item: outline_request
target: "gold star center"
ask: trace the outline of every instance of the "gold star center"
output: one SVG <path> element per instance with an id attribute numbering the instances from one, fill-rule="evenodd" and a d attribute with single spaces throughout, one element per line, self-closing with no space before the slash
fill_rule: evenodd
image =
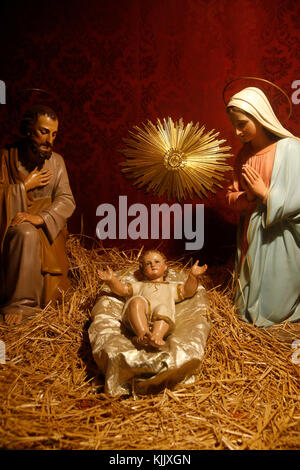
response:
<path id="1" fill-rule="evenodd" d="M 171 148 L 165 153 L 164 158 L 164 166 L 165 166 L 167 170 L 178 170 L 186 165 L 186 162 L 184 154 L 179 151 L 175 149 Z"/>

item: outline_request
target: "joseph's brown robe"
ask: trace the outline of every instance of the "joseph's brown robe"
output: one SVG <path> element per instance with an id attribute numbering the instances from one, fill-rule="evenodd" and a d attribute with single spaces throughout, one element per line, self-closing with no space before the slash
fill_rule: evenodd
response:
<path id="1" fill-rule="evenodd" d="M 69 286 L 68 273 L 68 262 L 65 250 L 66 231 L 66 221 L 72 214 L 75 208 L 75 202 L 69 184 L 68 177 L 63 158 L 59 154 L 52 152 L 50 159 L 45 161 L 42 169 L 49 169 L 53 175 L 50 182 L 45 186 L 26 192 L 24 181 L 29 172 L 18 159 L 18 148 L 10 148 L 0 151 L 1 164 L 0 171 L 0 216 L 1 298 L 0 313 L 4 314 L 21 312 L 25 315 L 32 314 L 45 306 L 49 301 L 57 298 L 61 290 L 65 290 Z M 43 217 L 44 223 L 41 227 L 36 227 L 27 221 L 15 226 L 10 225 L 17 212 L 26 212 Z"/>

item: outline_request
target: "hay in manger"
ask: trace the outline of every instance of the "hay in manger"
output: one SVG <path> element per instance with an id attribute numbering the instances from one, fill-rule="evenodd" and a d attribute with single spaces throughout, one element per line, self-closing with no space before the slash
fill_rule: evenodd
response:
<path id="1" fill-rule="evenodd" d="M 136 263 L 138 251 L 120 252 L 116 249 L 108 250 L 101 248 L 85 249 L 77 237 L 71 237 L 68 245 L 73 277 L 73 290 L 64 297 L 59 305 L 48 308 L 26 324 L 14 328 L 0 327 L 1 340 L 6 342 L 6 364 L 0 365 L 1 398 L 0 403 L 1 413 L 0 442 L 3 449 L 130 450 L 164 449 L 173 450 L 219 450 L 224 449 L 239 450 L 300 449 L 299 364 L 291 360 L 295 351 L 291 347 L 292 342 L 300 338 L 300 333 L 296 324 L 284 324 L 267 330 L 256 328 L 239 320 L 234 313 L 231 292 L 223 280 L 231 277 L 224 268 L 209 271 L 204 280 L 209 300 L 208 315 L 212 325 L 201 367 L 194 382 L 164 389 L 156 394 L 141 395 L 134 393 L 125 397 L 112 397 L 104 393 L 104 381 L 93 359 L 88 334 L 92 310 L 100 294 L 101 288 L 96 273 L 97 267 L 109 264 L 116 270 Z M 182 269 L 185 264 L 178 261 L 173 264 L 174 269 Z"/>

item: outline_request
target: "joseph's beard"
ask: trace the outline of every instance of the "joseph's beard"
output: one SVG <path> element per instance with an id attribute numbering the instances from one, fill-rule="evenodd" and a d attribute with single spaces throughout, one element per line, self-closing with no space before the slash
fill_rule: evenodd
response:
<path id="1" fill-rule="evenodd" d="M 41 149 L 41 145 L 30 139 L 29 141 L 29 145 L 31 150 L 35 156 L 39 157 L 42 163 L 43 162 L 46 160 L 50 159 L 52 153 L 53 147 L 50 143 L 46 143 L 42 145 L 48 147 L 48 150 L 43 150 Z"/>

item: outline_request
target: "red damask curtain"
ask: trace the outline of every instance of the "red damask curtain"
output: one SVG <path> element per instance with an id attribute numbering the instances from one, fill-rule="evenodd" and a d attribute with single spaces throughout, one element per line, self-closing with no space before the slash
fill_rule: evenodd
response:
<path id="1" fill-rule="evenodd" d="M 119 151 L 123 146 L 122 139 L 128 136 L 128 130 L 148 120 L 170 116 L 175 120 L 182 117 L 185 122 L 193 121 L 219 131 L 236 153 L 239 146 L 234 137 L 227 119 L 222 98 L 223 87 L 231 79 L 245 75 L 262 77 L 277 83 L 291 96 L 293 92 L 291 83 L 300 78 L 299 62 L 300 58 L 300 4 L 298 0 L 117 0 L 59 1 L 53 0 L 49 3 L 32 1 L 1 3 L 1 32 L 0 79 L 5 82 L 7 90 L 7 104 L 0 105 L 1 143 L 5 143 L 17 129 L 18 120 L 30 97 L 19 94 L 22 89 L 37 87 L 48 90 L 57 96 L 59 102 L 55 104 L 61 114 L 60 134 L 57 140 L 56 150 L 64 156 L 77 205 L 77 209 L 69 224 L 69 229 L 75 233 L 79 232 L 82 220 L 84 233 L 94 237 L 97 223 L 96 209 L 99 204 L 111 202 L 117 209 L 119 195 L 127 195 L 129 205 L 139 201 L 150 208 L 151 203 L 167 202 L 141 190 L 137 190 L 120 172 L 119 163 L 125 159 Z M 226 263 L 234 252 L 236 215 L 230 212 L 225 205 L 223 190 L 203 201 L 196 199 L 187 202 L 205 204 L 205 244 L 198 257 L 209 263 Z M 294 102 L 292 120 L 286 125 L 293 133 L 300 135 L 300 105 Z M 184 253 L 184 241 L 162 241 L 162 247 L 178 257 Z M 143 245 L 153 246 L 151 241 L 110 240 L 104 246 L 116 245 L 122 248 Z M 287 115 L 287 108 L 282 101 L 274 100 L 282 119 Z"/>

